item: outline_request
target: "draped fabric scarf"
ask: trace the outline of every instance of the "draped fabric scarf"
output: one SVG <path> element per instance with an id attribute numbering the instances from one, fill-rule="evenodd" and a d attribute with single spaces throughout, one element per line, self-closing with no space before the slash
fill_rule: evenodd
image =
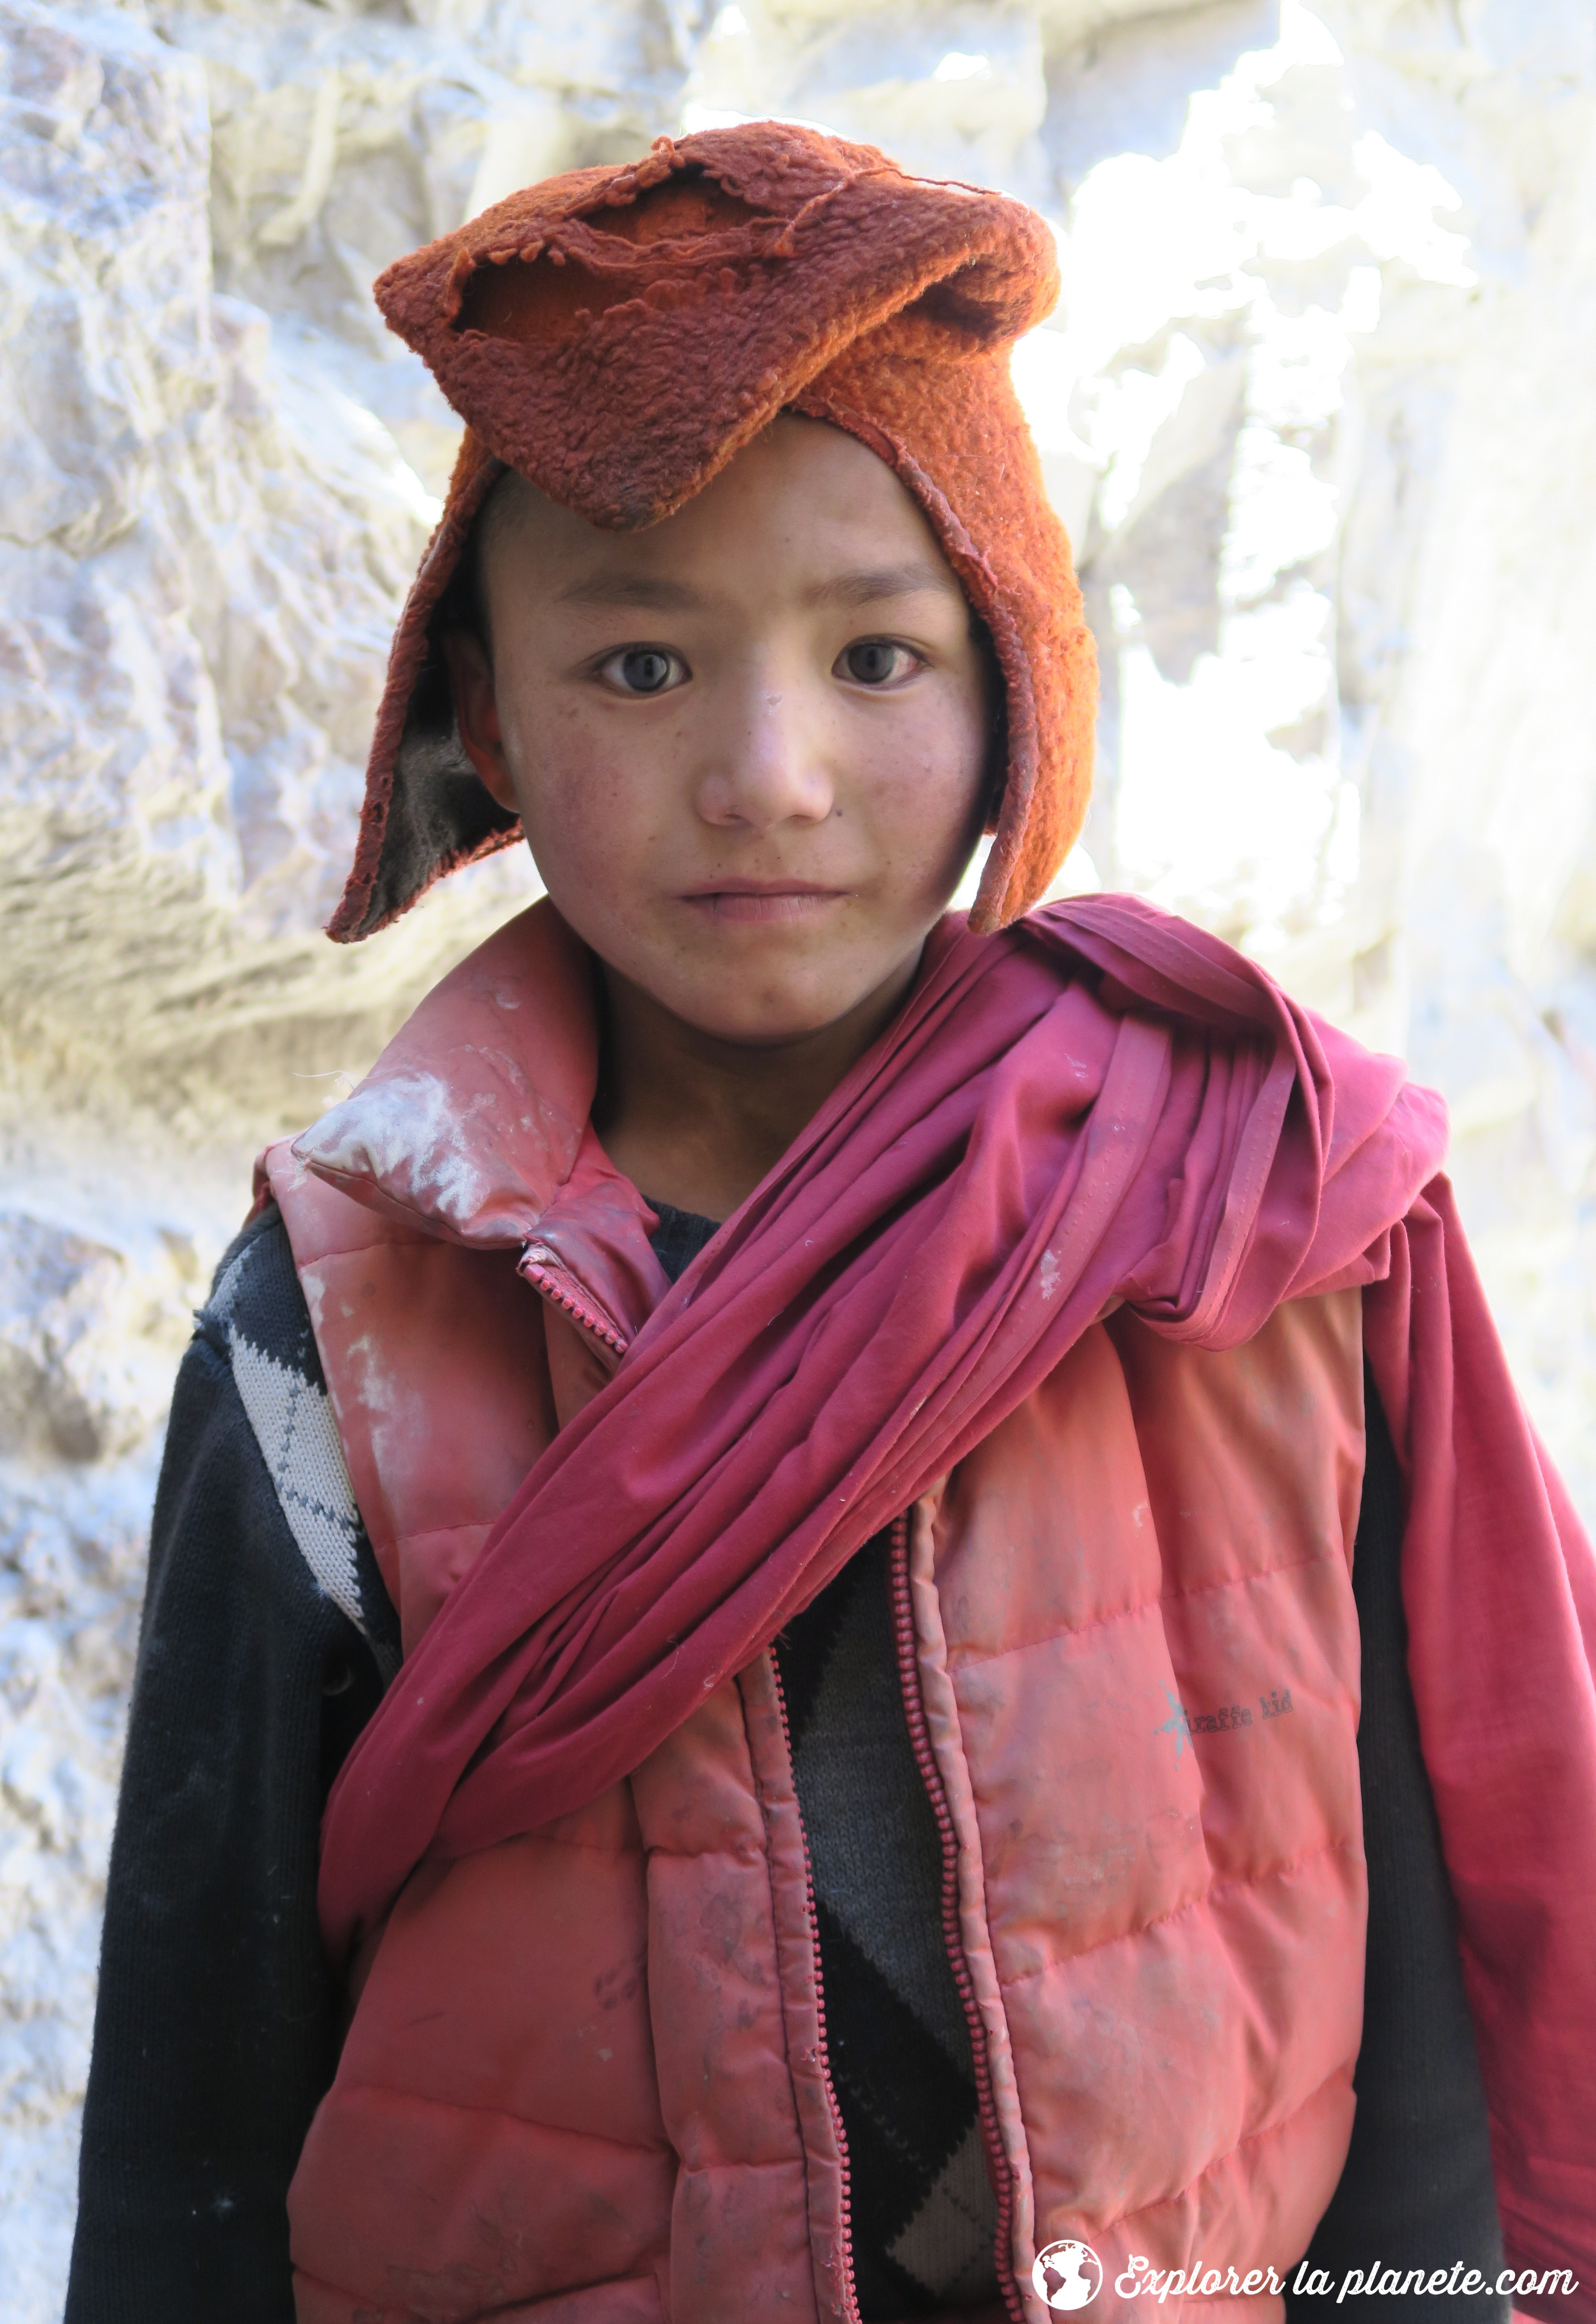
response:
<path id="1" fill-rule="evenodd" d="M 321 1912 L 335 1955 L 377 1923 L 419 1861 L 477 1851 L 575 1808 L 632 1770 L 717 1685 L 746 1665 L 860 1546 L 1015 1407 L 1104 1310 L 1124 1301 L 1156 1331 L 1216 1349 L 1244 1341 L 1285 1297 L 1366 1284 L 1366 1339 L 1411 1502 L 1403 1562 L 1416 1697 L 1454 1888 L 1498 2138 L 1524 2165 L 1502 2195 L 1509 2250 L 1560 2248 L 1554 2213 L 1596 2219 L 1596 2173 L 1568 2060 L 1596 2053 L 1596 1591 L 1589 1549 L 1519 1408 L 1437 1169 L 1445 1139 L 1441 1102 L 1288 1001 L 1262 972 L 1216 940 L 1122 897 L 1051 906 L 993 938 L 943 923 L 906 1007 L 637 1334 L 613 1379 L 540 1459 L 392 1686 L 334 1785 L 324 1828 Z"/>

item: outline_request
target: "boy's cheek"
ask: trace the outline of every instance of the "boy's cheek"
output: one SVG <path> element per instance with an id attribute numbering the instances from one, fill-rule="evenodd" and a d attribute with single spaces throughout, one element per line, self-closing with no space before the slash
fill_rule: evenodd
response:
<path id="1" fill-rule="evenodd" d="M 645 908 L 651 883 L 644 875 L 649 858 L 658 861 L 669 820 L 647 797 L 646 770 L 616 768 L 603 753 L 569 747 L 567 738 L 557 732 L 549 736 L 534 767 L 523 771 L 517 784 L 523 828 L 543 882 L 563 912 L 577 893 L 606 897 L 634 910 Z"/>

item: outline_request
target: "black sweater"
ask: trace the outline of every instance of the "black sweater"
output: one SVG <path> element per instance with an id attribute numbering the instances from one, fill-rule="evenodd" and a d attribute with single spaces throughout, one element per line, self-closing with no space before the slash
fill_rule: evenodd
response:
<path id="1" fill-rule="evenodd" d="M 397 1665 L 397 1625 L 345 1480 L 316 1349 L 281 1218 L 268 1211 L 232 1247 L 180 1374 L 155 1512 L 149 1577 L 108 1894 L 66 2324 L 282 2324 L 293 2317 L 284 2199 L 310 2119 L 336 2064 L 338 1995 L 320 1948 L 316 1915 L 318 1829 L 329 1784 Z M 1353 2142 L 1340 2187 L 1308 2257 L 1335 2277 L 1351 2265 L 1500 2267 L 1483 2095 L 1455 1941 L 1454 1918 L 1406 1669 L 1398 1473 L 1383 1417 L 1370 1390 L 1368 1466 L 1353 1567 L 1363 1644 L 1363 1711 L 1359 1738 L 1370 1892 L 1365 2031 Z M 851 2006 L 843 1950 L 823 1930 L 827 2016 L 842 2066 Z M 655 1249 L 674 1277 L 710 1232 L 708 1223 L 666 1213 Z M 1429 2319 L 1505 2317 L 1507 2303 L 1490 2297 L 1419 2301 Z M 848 1618 L 842 1596 L 811 1609 L 810 1639 Z M 1369 2310 L 1394 2324 L 1408 2302 L 1385 2298 Z M 873 2038 L 863 2003 L 855 2043 Z M 864 1625 L 873 1601 L 853 1591 Z M 915 2313 L 912 2299 L 877 2313 Z"/>

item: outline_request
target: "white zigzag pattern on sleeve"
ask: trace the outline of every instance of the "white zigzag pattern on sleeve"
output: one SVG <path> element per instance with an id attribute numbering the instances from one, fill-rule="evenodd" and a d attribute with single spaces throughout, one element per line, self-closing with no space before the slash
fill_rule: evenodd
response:
<path id="1" fill-rule="evenodd" d="M 244 1406 L 266 1462 L 287 1521 L 309 1569 L 325 1591 L 357 1626 L 364 1628 L 355 1548 L 358 1518 L 328 1397 L 318 1387 L 254 1346 L 229 1324 L 234 1374 Z"/>
<path id="2" fill-rule="evenodd" d="M 234 1379 L 292 1536 L 318 1585 L 367 1638 L 385 1681 L 392 1676 L 398 1658 L 372 1635 L 364 1618 L 356 1554 L 360 1521 L 328 1397 L 313 1380 L 254 1343 L 235 1322 L 240 1289 L 254 1253 L 246 1248 L 217 1284 L 211 1307 L 226 1327 Z"/>

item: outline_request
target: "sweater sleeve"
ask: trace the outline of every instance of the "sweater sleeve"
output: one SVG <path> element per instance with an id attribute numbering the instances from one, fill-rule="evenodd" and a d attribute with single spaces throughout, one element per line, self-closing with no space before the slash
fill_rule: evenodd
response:
<path id="1" fill-rule="evenodd" d="M 1401 1591 L 1402 1506 L 1399 1468 L 1372 1379 L 1366 1376 L 1367 1462 L 1354 1550 L 1353 1587 L 1361 1637 L 1362 1707 L 1358 1738 L 1369 1888 L 1364 2032 L 1355 2078 L 1357 2107 L 1351 2147 L 1337 2191 L 1294 2279 L 1304 2289 L 1287 2300 L 1291 2324 L 1322 2314 L 1385 2319 L 1420 2310 L 1436 2324 L 1505 2324 L 1510 2303 L 1493 2290 L 1503 2263 L 1483 2080 L 1462 1976 L 1455 1913 L 1407 1669 L 1407 1634 Z M 1476 2271 L 1490 2288 L 1473 2296 L 1449 2290 L 1422 2298 L 1338 2296 L 1347 2272 L 1441 2270 Z M 1329 2291 L 1306 2297 L 1308 2275 L 1322 2269 L 1331 2279 Z"/>
<path id="2" fill-rule="evenodd" d="M 393 1620 L 349 1494 L 281 1221 L 270 1212 L 230 1251 L 179 1376 L 154 1518 L 150 1566 L 108 1890 L 66 2324 L 291 2324 L 293 2313 L 284 2199 L 309 2122 L 336 2064 L 337 1994 L 321 1952 L 316 1914 L 318 1829 L 325 1794 L 397 1663 Z"/>

